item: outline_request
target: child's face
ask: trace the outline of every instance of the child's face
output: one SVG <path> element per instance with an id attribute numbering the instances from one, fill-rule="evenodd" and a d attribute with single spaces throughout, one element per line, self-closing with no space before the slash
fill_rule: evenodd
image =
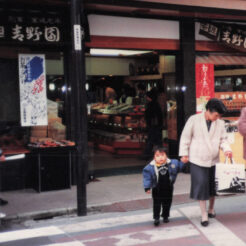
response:
<path id="1" fill-rule="evenodd" d="M 166 153 L 164 152 L 162 152 L 156 151 L 154 155 L 154 160 L 155 160 L 157 164 L 162 164 L 166 163 L 167 157 Z"/>

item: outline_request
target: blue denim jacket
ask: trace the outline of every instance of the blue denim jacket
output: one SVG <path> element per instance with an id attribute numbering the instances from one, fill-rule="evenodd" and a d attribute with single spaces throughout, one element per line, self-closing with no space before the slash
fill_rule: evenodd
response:
<path id="1" fill-rule="evenodd" d="M 158 172 L 157 168 L 155 164 L 155 160 L 152 160 L 143 170 L 143 185 L 145 189 L 150 189 L 156 187 L 158 182 Z M 182 171 L 183 171 L 184 165 L 184 163 L 175 159 L 168 159 L 167 162 L 170 180 L 171 183 L 174 184 L 176 180 L 177 174 Z"/>

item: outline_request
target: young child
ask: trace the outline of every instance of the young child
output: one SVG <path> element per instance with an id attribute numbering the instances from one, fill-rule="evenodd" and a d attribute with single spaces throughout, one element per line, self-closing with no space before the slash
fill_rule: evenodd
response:
<path id="1" fill-rule="evenodd" d="M 160 224 L 160 216 L 161 208 L 162 206 L 162 211 L 161 215 L 164 223 L 168 223 L 170 219 L 168 219 L 171 206 L 172 202 L 173 192 L 173 185 L 176 179 L 178 172 L 182 171 L 184 165 L 182 162 L 175 159 L 168 159 L 165 150 L 165 148 L 161 147 L 155 147 L 154 150 L 154 158 L 143 170 L 143 182 L 144 188 L 146 193 L 150 194 L 152 188 L 153 208 L 153 213 L 154 225 L 157 226 Z"/>

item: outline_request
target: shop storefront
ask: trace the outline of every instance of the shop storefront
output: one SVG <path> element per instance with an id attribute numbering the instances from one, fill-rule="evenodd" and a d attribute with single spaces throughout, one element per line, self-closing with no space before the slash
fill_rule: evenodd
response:
<path id="1" fill-rule="evenodd" d="M 1 76 L 0 91 L 1 104 L 0 109 L 0 146 L 7 159 L 18 154 L 25 154 L 25 158 L 8 161 L 1 163 L 0 182 L 1 191 L 31 188 L 41 191 L 58 189 L 71 187 L 72 181 L 72 151 L 75 143 L 68 138 L 68 114 L 65 108 L 68 86 L 65 78 L 64 65 L 65 47 L 69 39 L 64 31 L 67 27 L 66 15 L 62 12 L 51 10 L 45 14 L 34 8 L 29 10 L 8 8 L 2 10 L 0 30 L 1 30 L 0 39 L 1 44 L 0 51 L 0 72 Z M 58 175 L 56 171 L 58 166 L 61 171 Z"/>
<path id="2" fill-rule="evenodd" d="M 122 77 L 110 84 L 117 92 L 121 96 L 121 88 L 126 83 L 137 89 L 136 84 L 140 82 L 145 84 L 146 91 L 159 85 L 164 88 L 165 98 L 166 102 L 164 102 L 166 115 L 163 130 L 163 143 L 167 145 L 170 155 L 176 157 L 177 155 L 177 148 L 179 136 L 185 121 L 192 112 L 196 113 L 197 102 L 195 96 L 195 90 L 187 99 L 186 91 L 197 87 L 195 76 L 195 72 L 196 64 L 209 64 L 213 70 L 213 82 L 211 90 L 212 94 L 207 96 L 217 97 L 223 100 L 229 110 L 225 120 L 237 120 L 240 114 L 240 110 L 244 105 L 244 97 L 242 93 L 244 86 L 244 62 L 245 58 L 240 52 L 231 46 L 227 47 L 224 45 L 205 36 L 201 29 L 203 22 L 193 22 L 194 28 L 193 39 L 191 39 L 194 45 L 194 62 L 193 67 L 189 67 L 190 75 L 189 80 L 185 83 L 180 83 L 179 80 L 183 80 L 185 75 L 180 76 L 180 67 L 184 66 L 180 58 L 182 52 L 178 44 L 182 43 L 180 21 L 136 19 L 137 18 L 94 15 L 89 15 L 89 20 L 91 35 L 91 41 L 87 46 L 91 48 L 97 47 L 110 49 L 114 48 L 143 49 L 148 53 L 156 54 L 156 64 L 146 61 L 141 64 L 149 64 L 149 69 L 147 65 L 138 66 L 140 55 L 138 55 L 138 61 L 132 60 L 128 63 L 130 69 Z M 106 98 L 101 97 L 101 101 L 91 105 L 91 111 L 89 128 L 91 127 L 91 135 L 92 145 L 111 153 L 115 156 L 122 154 L 129 154 L 142 155 L 146 138 L 144 134 L 144 124 L 143 114 L 139 105 L 122 105 L 116 99 L 116 105 L 105 104 L 104 99 Z M 101 84 L 106 84 L 103 81 L 112 79 L 114 72 L 106 74 L 102 73 L 102 79 Z M 154 66 L 158 67 L 157 74 L 148 74 Z M 159 26 L 168 31 L 163 33 L 159 32 Z M 187 60 L 191 59 L 192 53 L 186 53 Z M 125 58 L 117 58 L 125 61 L 130 58 L 126 56 Z M 183 33 L 189 33 L 187 29 L 183 27 Z M 141 31 L 136 34 L 135 30 L 138 27 Z M 236 160 L 242 162 L 242 155 Z M 151 38 L 145 36 L 146 33 L 151 34 Z M 207 101 L 209 97 L 205 97 L 203 103 Z M 194 75 L 194 81 L 191 79 L 192 72 Z M 152 42 L 152 46 L 148 43 L 150 38 Z M 192 106 L 193 107 L 187 107 L 186 102 Z M 113 158 L 113 166 L 117 167 Z M 224 94 L 230 90 L 230 95 Z M 104 56 L 105 61 L 107 61 L 106 54 Z M 186 113 L 185 107 L 189 109 Z M 122 115 L 121 109 L 125 111 Z M 158 30 L 156 35 L 154 30 Z M 195 104 L 190 103 L 194 100 Z M 125 23 L 124 27 L 121 23 Z M 93 83 L 93 79 L 89 82 Z M 179 113 L 177 116 L 177 109 Z"/>
<path id="3" fill-rule="evenodd" d="M 91 39 L 91 42 L 86 43 L 90 50 L 90 54 L 87 54 L 86 61 L 86 68 L 88 91 L 91 101 L 89 107 L 89 141 L 90 145 L 94 150 L 94 160 L 93 165 L 96 174 L 101 173 L 102 169 L 108 169 L 110 173 L 110 168 L 119 169 L 123 167 L 130 168 L 137 167 L 140 171 L 145 164 L 145 158 L 144 154 L 147 136 L 145 115 L 146 99 L 146 93 L 154 88 L 158 92 L 163 115 L 162 134 L 163 145 L 168 148 L 172 145 L 177 144 L 177 122 L 176 118 L 177 110 L 176 93 L 177 89 L 176 82 L 176 44 L 179 38 L 179 25 L 178 21 L 142 19 L 96 15 L 88 15 Z M 130 100 L 123 101 L 124 93 L 126 89 Z M 107 95 L 113 93 L 113 100 L 109 103 Z M 171 148 L 170 152 L 173 157 L 178 153 Z M 173 45 L 169 45 L 168 39 L 173 41 Z M 160 27 L 165 27 L 162 32 Z M 168 28 L 169 32 L 163 31 Z M 105 40 L 111 40 L 109 43 Z"/>
<path id="4" fill-rule="evenodd" d="M 227 11 L 219 10 L 220 15 L 210 6 L 202 6 L 210 12 L 206 17 L 197 5 L 193 12 L 190 7 L 177 5 L 140 1 L 128 1 L 124 7 L 117 1 L 105 1 L 106 6 L 96 3 L 99 1 L 86 1 L 85 6 L 87 12 L 89 32 L 84 29 L 88 38 L 85 43 L 85 48 L 82 53 L 86 56 L 85 65 L 88 119 L 83 116 L 83 122 L 77 123 L 77 112 L 72 106 L 77 105 L 79 110 L 82 103 L 73 96 L 85 86 L 82 78 L 78 79 L 79 89 L 76 91 L 70 81 L 73 77 L 72 68 L 79 59 L 71 59 L 71 47 L 69 35 L 69 15 L 63 4 L 62 12 L 54 8 L 45 15 L 40 10 L 30 11 L 17 6 L 19 11 L 3 8 L 4 15 L 1 15 L 0 36 L 0 96 L 1 100 L 0 111 L 1 135 L 0 144 L 6 155 L 11 154 L 25 153 L 27 158 L 14 162 L 13 168 L 1 165 L 1 190 L 21 189 L 30 187 L 39 191 L 68 188 L 76 182 L 76 162 L 73 155 L 73 146 L 76 142 L 81 150 L 87 143 L 87 135 L 77 131 L 88 123 L 89 169 L 93 175 L 98 175 L 97 171 L 126 168 L 138 166 L 138 171 L 147 163 L 140 158 L 144 150 L 146 141 L 146 125 L 144 114 L 146 102 L 139 97 L 139 91 L 142 87 L 145 93 L 155 87 L 162 96 L 160 100 L 163 115 L 162 140 L 168 151 L 169 157 L 177 157 L 179 137 L 186 119 L 196 111 L 196 64 L 212 64 L 214 71 L 214 96 L 222 98 L 230 110 L 227 120 L 236 120 L 244 103 L 245 74 L 244 70 L 245 58 L 240 51 L 199 34 L 200 23 L 208 19 L 222 19 L 226 23 L 238 21 L 245 14 L 236 9 L 231 15 Z M 32 123 L 27 126 L 21 125 L 27 115 L 21 106 L 19 85 L 21 76 L 18 64 L 28 54 L 32 59 L 36 57 L 43 59 L 43 66 L 45 73 L 47 106 L 45 123 L 38 123 L 39 110 L 28 119 Z M 131 88 L 131 104 L 122 99 L 123 90 Z M 39 77 L 35 78 L 37 83 L 34 94 L 42 88 Z M 83 157 L 83 163 L 87 162 L 87 153 L 79 152 L 77 156 Z M 59 178 L 56 178 L 58 165 L 62 168 Z M 120 50 L 117 55 L 107 52 Z M 87 173 L 86 165 L 79 167 Z M 76 42 L 76 48 L 81 49 L 80 45 Z M 235 19 L 235 12 L 240 16 Z M 100 49 L 107 49 L 99 54 Z M 147 6 L 152 11 L 146 11 Z M 124 51 L 131 51 L 127 55 Z M 52 169 L 50 163 L 55 164 Z M 138 2 L 143 2 L 141 7 Z M 113 100 L 108 100 L 111 95 Z"/>
<path id="5" fill-rule="evenodd" d="M 106 158 L 107 168 L 125 167 L 138 165 L 142 167 L 145 163 L 135 160 L 143 155 L 146 141 L 146 125 L 144 114 L 146 101 L 140 101 L 137 95 L 139 85 L 143 87 L 145 93 L 153 88 L 164 93 L 161 101 L 164 120 L 163 124 L 162 139 L 171 157 L 177 157 L 178 138 L 183 126 L 186 117 L 183 102 L 185 93 L 193 84 L 185 84 L 180 81 L 181 78 L 179 72 L 182 62 L 180 62 L 180 43 L 182 39 L 179 20 L 160 20 L 99 15 L 88 15 L 88 20 L 90 32 L 90 39 L 87 43 L 86 64 L 88 107 L 88 117 L 90 154 L 89 169 L 106 169 L 101 163 L 103 153 L 110 153 Z M 74 144 L 68 141 L 71 129 L 68 119 L 69 114 L 65 104 L 69 104 L 67 94 L 69 88 L 64 71 L 64 50 L 63 45 L 66 38 L 62 34 L 64 20 L 54 19 L 48 16 L 40 18 L 40 22 L 52 21 L 60 24 L 51 33 L 54 40 L 48 40 L 48 30 L 41 30 L 42 26 L 31 26 L 26 28 L 32 28 L 26 37 L 16 36 L 14 40 L 10 40 L 14 44 L 19 43 L 19 48 L 16 52 L 12 47 L 13 65 L 17 69 L 17 59 L 20 54 L 32 49 L 32 53 L 45 53 L 48 107 L 47 108 L 48 116 L 47 120 L 48 125 L 25 128 L 21 142 L 22 146 L 18 146 L 19 152 L 28 153 L 30 149 L 20 149 L 24 146 L 35 147 L 53 146 L 60 143 L 61 147 Z M 193 26 L 197 41 L 193 40 L 196 47 L 196 63 L 209 63 L 215 65 L 215 96 L 221 97 L 217 88 L 222 89 L 220 85 L 224 75 L 220 66 L 226 65 L 215 60 L 219 45 L 211 41 L 210 48 L 211 52 L 204 54 L 204 39 L 209 44 L 209 39 L 201 38 L 203 34 L 198 34 L 200 27 L 200 21 Z M 5 100 L 1 117 L 4 125 L 15 124 L 20 120 L 19 103 Z M 133 90 L 131 104 L 120 101 L 123 89 L 127 84 Z M 8 19 L 16 33 L 17 29 L 15 25 L 19 26 L 19 36 L 23 27 L 18 22 L 21 16 L 10 15 Z M 37 42 L 49 43 L 48 50 L 54 47 L 57 51 L 39 51 L 35 45 L 36 39 L 41 39 Z M 15 76 L 15 88 L 8 91 L 1 90 L 3 95 L 7 95 L 11 90 L 14 98 L 18 99 L 18 76 Z M 75 184 L 71 177 L 75 176 L 75 171 L 70 162 L 68 166 L 69 174 L 69 184 Z M 115 102 L 108 102 L 106 89 L 113 89 Z M 233 49 L 229 54 L 224 47 L 220 47 L 219 52 L 224 51 L 224 58 L 233 56 Z M 231 62 L 230 66 L 236 65 L 243 66 L 243 60 L 241 56 L 241 61 Z M 14 153 L 11 147 L 3 146 L 6 154 Z M 114 51 L 116 48 L 120 50 L 118 55 L 106 53 L 108 51 Z M 243 78 L 235 78 L 238 85 L 243 83 Z M 126 49 L 136 53 L 123 54 Z M 124 158 L 120 161 L 115 164 L 115 158 Z M 2 77 L 9 78 L 11 72 Z M 6 43 L 10 37 L 1 40 Z M 6 114 L 7 104 L 11 106 Z M 123 159 L 130 156 L 130 161 Z M 3 69 L 7 73 L 9 69 Z M 8 29 L 6 33 L 11 33 Z M 6 122 L 16 122 L 6 124 Z M 99 150 L 104 152 L 94 152 Z M 107 164 L 111 161 L 112 165 Z M 56 42 L 55 46 L 51 45 Z"/>

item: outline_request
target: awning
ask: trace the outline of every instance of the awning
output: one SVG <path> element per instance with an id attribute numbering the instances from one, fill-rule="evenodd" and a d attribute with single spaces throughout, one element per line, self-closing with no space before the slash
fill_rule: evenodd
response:
<path id="1" fill-rule="evenodd" d="M 246 56 L 235 56 L 217 55 L 210 55 L 208 56 L 196 56 L 196 63 L 208 63 L 216 65 L 246 65 Z"/>

